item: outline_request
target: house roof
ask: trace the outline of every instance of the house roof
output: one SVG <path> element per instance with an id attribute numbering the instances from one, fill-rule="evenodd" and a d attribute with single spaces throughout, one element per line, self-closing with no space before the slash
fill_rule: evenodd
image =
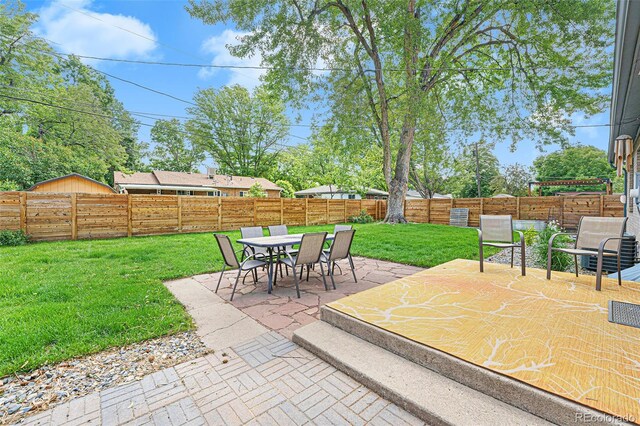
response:
<path id="1" fill-rule="evenodd" d="M 324 185 L 316 187 L 307 189 L 295 192 L 294 195 L 318 195 L 325 194 L 348 193 L 353 193 L 358 191 L 352 190 L 345 190 L 334 185 Z M 366 194 L 369 195 L 388 196 L 388 192 L 376 189 L 370 188 L 366 188 Z"/>
<path id="2" fill-rule="evenodd" d="M 48 183 L 57 181 L 72 177 L 80 178 L 94 183 L 102 186 L 110 190 L 115 193 L 116 191 L 111 186 L 88 177 L 77 173 L 72 173 L 70 174 L 50 179 L 36 183 L 26 191 L 31 191 L 35 190 L 39 186 Z"/>
<path id="3" fill-rule="evenodd" d="M 615 138 L 624 134 L 630 135 L 634 140 L 638 139 L 640 128 L 640 97 L 636 95 L 640 92 L 640 78 L 638 74 L 640 61 L 640 2 L 633 0 L 619 0 L 617 4 L 613 83 L 610 117 L 611 127 L 608 154 L 609 161 L 613 163 L 615 155 L 614 150 Z"/>
<path id="4" fill-rule="evenodd" d="M 256 178 L 241 176 L 215 175 L 210 178 L 208 174 L 165 171 L 154 171 L 149 173 L 139 172 L 128 174 L 121 172 L 114 172 L 114 184 L 125 187 L 128 185 L 149 185 L 202 187 L 204 189 L 220 189 L 225 188 L 248 189 L 258 182 L 264 190 L 283 190 L 279 186 L 264 178 Z"/>

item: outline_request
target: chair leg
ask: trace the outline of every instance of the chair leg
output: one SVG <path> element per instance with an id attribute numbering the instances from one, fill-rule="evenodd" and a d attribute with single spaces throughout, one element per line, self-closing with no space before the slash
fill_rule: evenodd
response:
<path id="1" fill-rule="evenodd" d="M 526 248 L 525 243 L 523 240 L 521 243 L 521 270 L 522 276 L 526 276 Z"/>
<path id="2" fill-rule="evenodd" d="M 620 256 L 618 253 L 617 261 L 618 279 L 618 285 L 621 286 L 621 261 Z"/>
<path id="3" fill-rule="evenodd" d="M 300 270 L 300 275 L 299 279 L 302 280 L 302 279 L 304 268 L 305 265 L 301 265 Z M 294 276 L 295 274 L 295 273 L 294 271 Z M 294 270 L 295 271 L 295 267 Z"/>
<path id="4" fill-rule="evenodd" d="M 511 268 L 513 268 L 514 260 L 514 247 L 511 247 Z"/>
<path id="5" fill-rule="evenodd" d="M 335 263 L 333 267 L 332 268 L 329 264 L 327 265 L 328 269 L 328 274 L 330 277 L 334 291 L 336 288 L 336 286 L 334 278 L 334 275 Z"/>
<path id="6" fill-rule="evenodd" d="M 598 255 L 597 257 L 597 261 L 596 282 L 596 289 L 597 291 L 601 291 L 602 270 L 603 264 L 603 256 Z"/>
<path id="7" fill-rule="evenodd" d="M 547 269 L 547 279 L 550 280 L 551 278 L 551 274 L 552 256 L 552 249 L 548 249 Z"/>
<path id="8" fill-rule="evenodd" d="M 483 245 L 481 244 L 479 244 L 479 258 L 480 268 L 480 272 L 484 272 L 484 262 L 483 249 Z"/>
<path id="9" fill-rule="evenodd" d="M 293 276 L 294 278 L 297 295 L 298 298 L 300 298 L 299 281 L 297 275 L 296 267 L 294 266 L 292 267 L 293 271 Z M 301 267 L 302 269 L 302 266 Z"/>
<path id="10" fill-rule="evenodd" d="M 348 257 L 351 269 L 354 279 L 354 280 L 357 284 L 357 281 L 358 283 L 355 271 L 354 263 L 350 254 L 349 255 Z"/>
<path id="11" fill-rule="evenodd" d="M 308 283 L 309 279 L 310 265 L 307 265 L 306 270 L 306 280 Z"/>
<path id="12" fill-rule="evenodd" d="M 232 293 L 230 300 L 231 301 L 233 301 L 233 299 L 236 289 L 242 269 L 239 269 L 236 278 L 233 288 Z"/>
<path id="13" fill-rule="evenodd" d="M 221 283 L 222 278 L 226 268 L 226 264 L 224 264 L 223 267 L 222 271 L 221 271 L 218 283 L 216 287 L 215 293 L 217 293 L 218 290 Z"/>
<path id="14" fill-rule="evenodd" d="M 283 278 L 282 263 L 279 263 L 280 277 Z"/>
<path id="15" fill-rule="evenodd" d="M 575 274 L 576 278 L 577 277 L 579 276 L 578 267 L 577 255 L 574 255 Z"/>
<path id="16" fill-rule="evenodd" d="M 319 262 L 321 271 L 321 274 L 325 288 L 325 290 L 329 291 L 328 290 L 327 282 L 326 280 L 324 272 L 324 268 L 322 262 Z M 335 283 L 334 285 L 334 290 L 335 288 Z"/>

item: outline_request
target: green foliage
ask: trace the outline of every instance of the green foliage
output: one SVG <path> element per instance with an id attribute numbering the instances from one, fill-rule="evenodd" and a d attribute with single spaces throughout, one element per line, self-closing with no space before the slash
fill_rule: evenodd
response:
<path id="1" fill-rule="evenodd" d="M 506 167 L 503 173 L 493 178 L 491 182 L 491 188 L 494 194 L 504 193 L 516 196 L 524 196 L 528 195 L 528 183 L 534 179 L 529 168 L 518 163 L 516 163 Z"/>
<path id="2" fill-rule="evenodd" d="M 60 59 L 46 42 L 36 37 L 31 28 L 36 21 L 36 15 L 26 12 L 23 4 L 12 0 L 0 4 L 0 77 L 0 93 L 3 97 L 0 124 L 0 180 L 15 181 L 20 189 L 25 189 L 40 181 L 76 172 L 104 182 L 110 182 L 114 170 L 140 165 L 141 146 L 136 142 L 137 124 L 116 98 L 112 87 L 106 78 L 73 56 Z"/>
<path id="3" fill-rule="evenodd" d="M 9 230 L 0 230 L 0 247 L 5 246 L 18 246 L 27 244 L 29 241 L 29 236 L 24 233 L 24 231 L 20 230 L 13 231 Z"/>
<path id="4" fill-rule="evenodd" d="M 181 172 L 197 172 L 199 165 L 204 161 L 205 156 L 201 148 L 197 146 L 192 146 L 186 139 L 185 131 L 181 122 L 177 119 L 169 120 L 157 120 L 151 130 L 151 138 L 155 146 L 149 157 L 151 167 L 155 170 L 161 170 Z"/>
<path id="5" fill-rule="evenodd" d="M 526 246 L 528 247 L 532 247 L 536 241 L 538 237 L 538 233 L 535 228 L 532 226 L 523 231 L 523 233 L 524 237 Z"/>
<path id="6" fill-rule="evenodd" d="M 608 162 L 607 156 L 606 152 L 595 147 L 591 146 L 576 145 L 578 146 L 568 147 L 562 150 L 538 157 L 534 160 L 533 165 L 535 176 L 538 181 L 558 180 L 565 179 L 600 178 L 615 178 L 615 171 Z M 604 191 L 604 185 L 599 185 L 571 187 L 567 186 L 553 187 L 545 187 L 541 188 L 542 194 L 547 195 L 557 192 L 576 191 Z"/>
<path id="7" fill-rule="evenodd" d="M 368 214 L 367 210 L 363 209 L 358 215 L 348 217 L 348 222 L 353 223 L 359 223 L 361 224 L 372 223 L 374 220 L 372 216 Z"/>
<path id="8" fill-rule="evenodd" d="M 266 198 L 267 194 L 260 183 L 256 181 L 256 183 L 252 185 L 249 189 L 248 194 L 249 197 L 256 198 Z"/>
<path id="9" fill-rule="evenodd" d="M 19 185 L 15 182 L 10 180 L 0 180 L 0 191 L 15 191 L 19 189 Z"/>
<path id="10" fill-rule="evenodd" d="M 282 188 L 281 195 L 281 197 L 286 198 L 293 198 L 295 197 L 294 192 L 295 194 L 295 190 L 293 186 L 288 180 L 284 180 L 280 179 L 281 180 L 276 180 L 275 184 L 281 188 Z"/>
<path id="11" fill-rule="evenodd" d="M 494 145 L 481 140 L 478 143 L 465 146 L 460 155 L 456 157 L 454 166 L 455 171 L 450 188 L 455 196 L 464 198 L 487 197 L 494 195 L 491 183 L 500 175 L 499 170 L 499 162 L 493 151 Z"/>
<path id="12" fill-rule="evenodd" d="M 534 258 L 537 264 L 546 267 L 548 259 L 548 247 L 549 241 L 552 235 L 559 232 L 563 232 L 563 230 L 556 221 L 550 221 L 547 225 L 544 230 L 539 233 L 536 243 L 533 246 L 533 250 Z M 570 255 L 566 253 L 554 251 L 552 254 L 552 270 L 559 271 L 566 271 L 573 260 Z M 553 247 L 566 247 L 569 242 L 571 242 L 571 238 L 565 235 L 561 235 L 556 237 L 553 243 Z"/>
<path id="13" fill-rule="evenodd" d="M 290 123 L 286 115 L 284 103 L 263 87 L 258 87 L 251 93 L 244 87 L 237 85 L 223 87 L 218 90 L 211 88 L 199 90 L 194 96 L 195 106 L 188 109 L 191 119 L 187 122 L 186 127 L 192 138 L 193 145 L 211 156 L 222 174 L 258 177 L 265 177 L 275 166 L 278 157 L 279 147 L 288 135 Z"/>

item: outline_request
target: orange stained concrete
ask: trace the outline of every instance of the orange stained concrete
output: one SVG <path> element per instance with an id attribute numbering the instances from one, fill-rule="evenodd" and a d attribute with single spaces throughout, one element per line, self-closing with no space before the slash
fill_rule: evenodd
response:
<path id="1" fill-rule="evenodd" d="M 576 277 L 570 274 L 554 272 L 552 280 L 547 281 L 543 270 L 527 269 L 527 277 L 520 276 L 518 268 L 510 269 L 508 265 L 485 264 L 485 273 L 480 273 L 477 261 L 455 260 L 439 266 L 330 303 L 330 307 L 361 320 L 425 345 L 441 350 L 462 359 L 596 409 L 635 421 L 640 421 L 640 329 L 608 322 L 608 300 L 616 300 L 640 303 L 640 283 L 624 282 L 620 288 L 615 280 L 603 279 L 603 291 L 595 291 L 595 276 Z"/>

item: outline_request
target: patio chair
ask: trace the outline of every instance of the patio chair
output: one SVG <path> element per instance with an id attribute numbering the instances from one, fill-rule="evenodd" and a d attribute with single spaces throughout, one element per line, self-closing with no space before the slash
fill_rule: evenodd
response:
<path id="1" fill-rule="evenodd" d="M 327 263 L 327 272 L 332 282 L 333 288 L 336 289 L 334 277 L 334 270 L 336 265 L 336 261 L 346 259 L 348 259 L 354 279 L 357 284 L 357 279 L 353 262 L 350 253 L 350 249 L 356 230 L 342 230 L 336 232 L 331 247 L 328 251 L 324 250 L 321 258 L 321 262 Z"/>
<path id="2" fill-rule="evenodd" d="M 552 252 L 555 251 L 563 252 L 574 256 L 575 270 L 576 277 L 578 274 L 578 267 L 577 256 L 597 256 L 596 285 L 597 292 L 601 290 L 603 260 L 604 256 L 613 257 L 617 257 L 618 284 L 621 285 L 620 262 L 620 248 L 626 226 L 627 218 L 601 217 L 591 217 L 583 216 L 580 220 L 578 227 L 577 234 L 573 234 L 562 232 L 554 234 L 550 238 L 548 246 L 547 279 L 551 279 L 551 274 Z M 553 240 L 560 235 L 570 235 L 575 236 L 575 242 L 572 248 L 553 247 Z"/>
<path id="3" fill-rule="evenodd" d="M 334 229 L 333 233 L 335 234 L 341 231 L 350 230 L 352 230 L 352 225 L 344 225 L 338 224 L 334 226 Z"/>
<path id="4" fill-rule="evenodd" d="M 266 248 L 262 247 L 253 247 L 248 245 L 244 245 L 244 249 L 241 258 L 241 262 L 247 256 L 254 254 L 256 258 L 262 258 L 264 261 L 268 256 L 268 252 Z M 243 239 L 248 238 L 255 238 L 264 237 L 263 228 L 259 226 L 253 227 L 240 227 L 241 236 Z M 257 272 L 254 268 L 253 273 L 255 277 L 254 280 L 257 280 Z"/>
<path id="5" fill-rule="evenodd" d="M 268 226 L 269 236 L 283 236 L 289 234 L 287 225 L 273 225 Z M 294 249 L 292 245 L 288 245 L 282 247 L 278 249 L 278 254 L 279 258 L 282 257 L 285 252 L 293 256 L 298 252 Z M 280 263 L 280 276 L 283 277 L 281 265 Z M 288 267 L 285 265 L 287 276 L 288 274 Z"/>
<path id="6" fill-rule="evenodd" d="M 318 233 L 308 233 L 303 235 L 300 244 L 297 255 L 292 255 L 288 252 L 285 252 L 286 257 L 280 260 L 285 265 L 292 268 L 298 298 L 300 298 L 299 282 L 297 274 L 297 267 L 307 267 L 307 275 L 311 266 L 319 262 L 325 290 L 328 290 L 327 284 L 324 273 L 324 269 L 321 261 L 320 261 L 327 233 L 325 232 Z M 277 279 L 277 273 L 274 278 Z"/>
<path id="7" fill-rule="evenodd" d="M 236 253 L 228 236 L 223 234 L 214 234 L 220 250 L 222 254 L 224 263 L 215 292 L 217 293 L 224 273 L 227 267 L 234 269 L 238 269 L 238 273 L 235 280 L 230 301 L 232 301 L 234 296 L 239 279 L 242 272 L 255 272 L 257 268 L 263 267 L 267 264 L 265 261 L 256 259 L 257 254 L 252 254 L 244 258 L 243 262 L 239 262 Z M 257 273 L 252 273 L 253 280 L 257 285 Z M 243 251 L 246 249 L 238 250 L 238 252 Z M 246 273 L 243 281 L 246 277 Z"/>
<path id="8" fill-rule="evenodd" d="M 519 247 L 521 252 L 521 272 L 522 276 L 526 276 L 526 250 L 523 232 L 517 231 L 521 240 L 514 242 L 513 233 L 512 217 L 509 215 L 480 215 L 480 228 L 478 229 L 480 268 L 480 272 L 484 272 L 484 267 L 483 246 L 490 246 L 503 249 L 507 248 L 511 248 L 511 268 L 513 268 L 514 260 L 514 248 Z"/>

